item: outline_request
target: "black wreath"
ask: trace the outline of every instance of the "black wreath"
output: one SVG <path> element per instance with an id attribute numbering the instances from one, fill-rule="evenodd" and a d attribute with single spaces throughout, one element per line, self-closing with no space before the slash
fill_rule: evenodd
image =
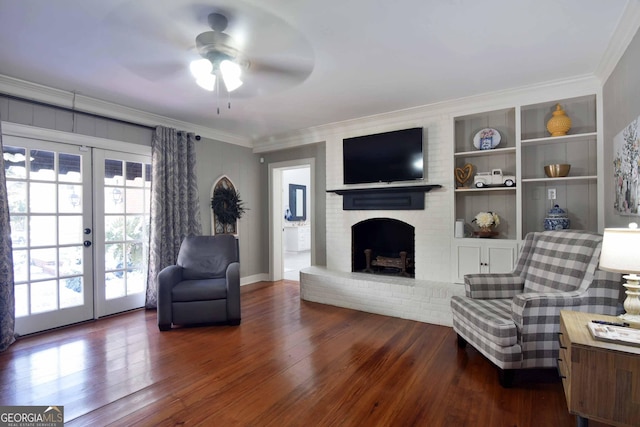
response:
<path id="1" fill-rule="evenodd" d="M 240 199 L 240 195 L 235 189 L 220 187 L 215 190 L 211 201 L 211 205 L 214 213 L 218 219 L 223 224 L 231 224 L 240 218 L 245 213 L 244 202 Z"/>

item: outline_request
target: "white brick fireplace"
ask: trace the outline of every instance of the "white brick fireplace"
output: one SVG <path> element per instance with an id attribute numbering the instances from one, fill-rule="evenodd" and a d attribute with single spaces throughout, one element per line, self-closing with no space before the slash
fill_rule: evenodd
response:
<path id="1" fill-rule="evenodd" d="M 301 295 L 303 299 L 375 313 L 445 325 L 451 325 L 449 302 L 451 296 L 464 293 L 463 286 L 452 283 L 450 276 L 451 240 L 453 233 L 451 198 L 453 169 L 451 148 L 448 144 L 451 124 L 447 117 L 439 116 L 420 123 L 412 122 L 403 127 L 420 126 L 424 127 L 425 171 L 426 181 L 415 184 L 441 184 L 442 188 L 425 193 L 425 210 L 343 210 L 343 196 L 329 192 L 327 196 L 326 228 L 327 267 L 312 267 L 301 272 Z M 415 227 L 415 278 L 392 277 L 351 272 L 352 225 L 372 218 L 394 218 Z M 343 189 L 342 152 L 342 139 L 354 135 L 341 135 L 327 141 L 326 147 L 327 161 L 327 190 Z M 370 133 L 388 129 L 373 129 Z M 387 187 L 393 184 L 378 184 Z M 365 188 L 377 186 L 368 184 Z"/>

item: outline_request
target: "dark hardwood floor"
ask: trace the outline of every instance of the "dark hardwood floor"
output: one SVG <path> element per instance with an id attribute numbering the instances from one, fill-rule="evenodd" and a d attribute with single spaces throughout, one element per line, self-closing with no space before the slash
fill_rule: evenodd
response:
<path id="1" fill-rule="evenodd" d="M 239 327 L 211 326 L 177 329 L 161 333 L 157 328 L 155 311 L 141 310 L 21 339 L 0 356 L 0 405 L 64 405 L 66 426 L 142 425 L 241 426 L 574 426 L 575 418 L 568 414 L 561 383 L 553 370 L 528 371 L 516 376 L 512 390 L 499 387 L 495 367 L 471 347 L 459 351 L 452 328 L 364 313 L 299 300 L 299 283 L 285 281 L 244 286 L 242 290 L 242 323 Z"/>

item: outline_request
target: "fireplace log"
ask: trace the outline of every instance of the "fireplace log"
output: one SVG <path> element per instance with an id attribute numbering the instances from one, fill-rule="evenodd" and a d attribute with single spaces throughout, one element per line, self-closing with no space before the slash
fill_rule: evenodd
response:
<path id="1" fill-rule="evenodd" d="M 412 259 L 407 257 L 407 251 L 400 251 L 400 258 L 377 256 L 373 261 L 371 258 L 372 249 L 365 249 L 366 267 L 363 271 L 369 273 L 374 273 L 374 270 L 370 267 L 374 266 L 388 268 L 395 268 L 400 270 L 399 275 L 408 277 L 410 276 L 407 272 L 408 268 L 412 267 Z"/>

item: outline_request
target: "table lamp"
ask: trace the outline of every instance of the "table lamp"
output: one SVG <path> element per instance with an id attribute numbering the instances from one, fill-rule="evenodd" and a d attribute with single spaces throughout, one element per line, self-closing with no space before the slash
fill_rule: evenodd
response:
<path id="1" fill-rule="evenodd" d="M 627 280 L 623 285 L 626 289 L 626 298 L 624 302 L 624 308 L 626 313 L 620 316 L 620 318 L 636 327 L 640 327 L 640 276 L 637 274 L 640 273 L 640 230 L 635 223 L 630 223 L 628 228 L 605 228 L 604 232 L 599 265 L 599 269 L 626 274 L 622 277 Z"/>

